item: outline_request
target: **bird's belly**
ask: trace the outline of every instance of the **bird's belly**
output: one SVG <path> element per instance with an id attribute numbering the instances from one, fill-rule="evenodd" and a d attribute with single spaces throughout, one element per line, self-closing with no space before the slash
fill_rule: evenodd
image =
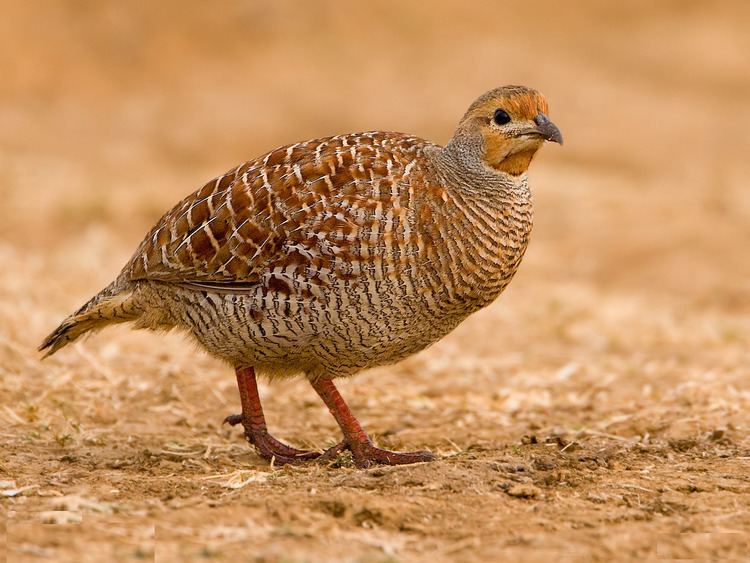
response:
<path id="1" fill-rule="evenodd" d="M 199 341 L 208 352 L 235 365 L 251 365 L 278 375 L 306 372 L 311 375 L 345 376 L 367 368 L 399 361 L 427 347 L 452 330 L 469 313 L 438 310 L 432 307 L 425 296 L 406 296 L 399 280 L 368 281 L 365 288 L 350 282 L 338 282 L 313 298 L 275 293 L 261 287 L 249 292 L 238 294 L 221 294 L 191 290 L 178 290 L 163 304 L 171 309 L 170 314 Z"/>

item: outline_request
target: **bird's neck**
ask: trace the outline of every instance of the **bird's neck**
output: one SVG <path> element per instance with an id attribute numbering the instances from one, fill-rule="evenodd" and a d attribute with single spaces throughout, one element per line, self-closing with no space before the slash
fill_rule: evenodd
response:
<path id="1" fill-rule="evenodd" d="M 441 185 L 451 191 L 455 190 L 465 197 L 501 202 L 516 201 L 531 201 L 526 172 L 513 175 L 488 166 L 483 159 L 481 142 L 468 139 L 458 142 L 454 139 L 444 147 L 431 147 L 426 153 L 431 165 L 432 170 Z"/>
<path id="2" fill-rule="evenodd" d="M 448 244 L 453 250 L 451 257 L 454 263 L 453 267 L 459 278 L 470 281 L 448 289 L 454 292 L 456 309 L 468 314 L 486 305 L 496 298 L 509 283 L 520 263 L 528 243 L 533 221 L 532 201 L 525 174 L 514 176 L 498 172 L 486 165 L 467 148 L 461 153 L 460 148 L 449 145 L 443 148 L 434 147 L 426 151 L 435 180 L 444 192 L 438 207 L 441 218 L 439 232 L 432 237 L 461 243 Z"/>

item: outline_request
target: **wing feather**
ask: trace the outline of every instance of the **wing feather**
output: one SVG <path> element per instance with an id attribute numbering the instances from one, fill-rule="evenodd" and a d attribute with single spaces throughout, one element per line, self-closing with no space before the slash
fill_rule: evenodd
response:
<path id="1" fill-rule="evenodd" d="M 183 200 L 161 218 L 141 244 L 127 267 L 130 279 L 163 281 L 200 289 L 231 293 L 247 291 L 260 283 L 275 283 L 281 291 L 283 276 L 304 268 L 313 284 L 322 283 L 327 275 L 353 276 L 360 269 L 355 265 L 372 254 L 363 247 L 377 243 L 386 234 L 382 224 L 389 217 L 388 210 L 399 207 L 404 190 L 398 189 L 400 184 L 416 181 L 415 165 L 425 141 L 395 133 L 365 133 L 320 139 L 279 148 L 253 161 L 248 162 L 216 178 Z"/>

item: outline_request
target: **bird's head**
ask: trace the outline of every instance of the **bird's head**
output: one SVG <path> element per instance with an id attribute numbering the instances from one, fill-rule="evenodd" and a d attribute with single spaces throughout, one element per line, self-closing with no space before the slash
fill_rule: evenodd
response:
<path id="1" fill-rule="evenodd" d="M 463 141 L 477 149 L 484 164 L 497 171 L 513 176 L 517 176 L 526 172 L 532 159 L 537 151 L 546 140 L 562 144 L 563 140 L 559 129 L 548 119 L 548 105 L 546 99 L 538 92 L 530 88 L 519 86 L 504 86 L 490 91 L 478 98 L 469 108 L 459 124 L 452 142 Z"/>

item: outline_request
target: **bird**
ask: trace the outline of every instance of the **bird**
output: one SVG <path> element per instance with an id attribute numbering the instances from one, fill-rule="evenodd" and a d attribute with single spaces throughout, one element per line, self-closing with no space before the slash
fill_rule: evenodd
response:
<path id="1" fill-rule="evenodd" d="M 406 133 L 375 131 L 331 136 L 282 146 L 227 171 L 179 202 L 153 226 L 115 280 L 66 319 L 39 345 L 45 358 L 86 334 L 116 323 L 131 322 L 139 329 L 186 331 L 206 352 L 234 367 L 242 412 L 225 417 L 224 422 L 243 426 L 245 438 L 263 458 L 279 465 L 317 459 L 331 460 L 348 450 L 356 467 L 418 463 L 437 459 L 431 451 L 397 452 L 377 447 L 345 402 L 333 381 L 378 366 L 393 364 L 420 351 L 444 337 L 470 315 L 495 301 L 517 271 L 528 244 L 534 218 L 527 171 L 538 150 L 547 141 L 563 145 L 562 133 L 549 118 L 546 98 L 534 88 L 513 85 L 494 88 L 476 99 L 461 118 L 450 141 L 443 146 Z M 275 438 L 268 430 L 256 378 L 305 377 L 333 415 L 343 434 L 342 440 L 324 452 L 298 449 Z"/>

